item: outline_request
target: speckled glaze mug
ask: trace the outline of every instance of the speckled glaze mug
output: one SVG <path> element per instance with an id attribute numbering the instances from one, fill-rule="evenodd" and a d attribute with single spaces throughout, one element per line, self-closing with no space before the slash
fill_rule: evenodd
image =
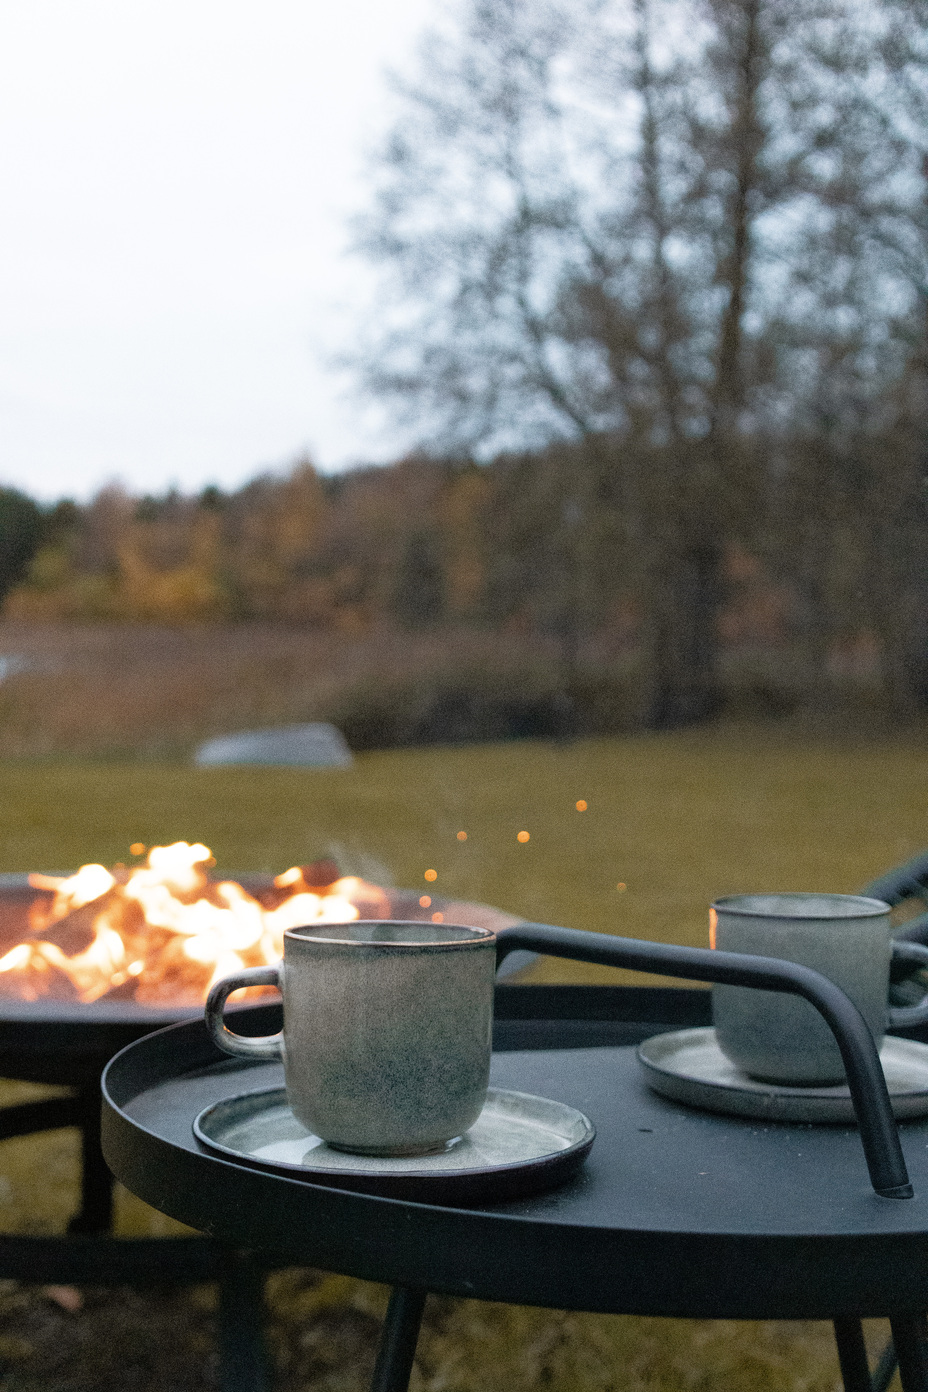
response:
<path id="1" fill-rule="evenodd" d="M 491 931 L 442 923 L 359 921 L 292 928 L 284 933 L 284 959 L 275 966 L 246 969 L 217 982 L 206 1004 L 206 1023 L 216 1043 L 227 1052 L 252 1059 L 283 1057 L 288 1104 L 301 1124 L 337 1149 L 368 1155 L 417 1155 L 444 1150 L 475 1123 L 485 1103 L 489 1076 L 496 938 Z M 284 1027 L 280 1034 L 251 1039 L 228 1030 L 222 1015 L 228 994 L 243 986 L 278 985 L 283 997 Z"/>
<path id="2" fill-rule="evenodd" d="M 879 1048 L 886 1029 L 899 1025 L 910 1026 L 928 1020 L 928 996 L 915 1008 L 892 1010 L 888 1005 L 890 965 L 894 952 L 904 952 L 908 960 L 920 958 L 928 965 L 928 949 L 914 944 L 893 944 L 888 904 L 863 896 L 834 894 L 784 893 L 729 896 L 711 906 L 711 946 L 724 950 L 787 960 L 816 970 L 840 987 L 860 1010 Z M 840 1052 L 829 1027 L 810 1003 L 795 995 L 715 984 L 712 988 L 713 1018 L 718 1045 L 729 1060 L 746 1073 L 762 1081 L 794 1085 L 829 1085 L 844 1082 L 845 1074 Z"/>

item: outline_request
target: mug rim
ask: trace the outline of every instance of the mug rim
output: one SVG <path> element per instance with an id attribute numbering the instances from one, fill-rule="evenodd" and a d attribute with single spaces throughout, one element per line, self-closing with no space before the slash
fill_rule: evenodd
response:
<path id="1" fill-rule="evenodd" d="M 829 922 L 838 919 L 851 920 L 872 917 L 883 917 L 889 914 L 891 907 L 887 902 L 868 896 L 826 892 L 796 891 L 786 892 L 754 893 L 724 896 L 714 901 L 711 906 L 714 912 L 769 919 L 788 918 L 795 922 Z M 834 900 L 838 907 L 836 912 L 789 913 L 789 905 L 808 900 Z M 758 901 L 762 901 L 769 906 L 775 901 L 782 905 L 781 909 L 761 906 Z"/>
<path id="2" fill-rule="evenodd" d="M 496 936 L 495 931 L 470 925 L 463 925 L 443 922 L 439 924 L 426 920 L 359 919 L 333 923 L 314 923 L 293 926 L 284 930 L 284 939 L 296 942 L 323 942 L 334 946 L 357 947 L 392 950 L 403 949 L 453 950 L 470 947 L 481 947 L 495 944 Z M 337 936 L 333 930 L 354 928 L 364 924 L 382 924 L 397 928 L 423 928 L 451 930 L 460 935 L 429 941 L 411 939 L 383 940 L 359 940 L 346 936 Z"/>

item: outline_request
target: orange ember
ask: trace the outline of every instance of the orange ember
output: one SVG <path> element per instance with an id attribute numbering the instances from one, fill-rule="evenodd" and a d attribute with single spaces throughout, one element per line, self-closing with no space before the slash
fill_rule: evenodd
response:
<path id="1" fill-rule="evenodd" d="M 211 852 L 203 845 L 181 842 L 151 849 L 144 865 L 112 871 L 91 863 L 67 878 L 32 875 L 29 882 L 39 893 L 29 912 L 29 936 L 0 957 L 0 993 L 28 1001 L 49 995 L 90 1002 L 109 996 L 156 1007 L 200 1004 L 213 981 L 241 968 L 277 962 L 282 955 L 284 929 L 314 922 L 344 922 L 362 917 L 390 917 L 389 900 L 383 889 L 353 877 L 340 877 L 332 862 L 292 868 L 277 876 L 266 890 L 252 894 L 235 881 L 210 880 Z"/>

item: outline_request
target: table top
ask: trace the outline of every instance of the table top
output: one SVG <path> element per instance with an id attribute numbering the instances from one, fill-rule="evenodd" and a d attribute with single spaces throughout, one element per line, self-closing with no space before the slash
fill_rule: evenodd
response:
<path id="1" fill-rule="evenodd" d="M 104 1081 L 104 1153 L 116 1177 L 151 1205 L 218 1238 L 362 1278 L 478 1298 L 596 1311 L 696 1317 L 808 1318 L 899 1313 L 921 1309 L 928 1286 L 928 1121 L 904 1123 L 899 1130 L 916 1197 L 908 1200 L 882 1199 L 871 1189 L 857 1128 L 768 1123 L 718 1116 L 663 1099 L 648 1088 L 635 1056 L 635 1042 L 666 1029 L 705 1021 L 705 993 L 673 989 L 503 987 L 513 1018 L 499 1020 L 491 1083 L 556 1099 L 582 1110 L 598 1128 L 593 1150 L 578 1175 L 561 1188 L 530 1198 L 463 1209 L 349 1192 L 257 1170 L 209 1152 L 193 1137 L 192 1121 L 204 1106 L 243 1091 L 282 1085 L 280 1065 L 232 1060 L 218 1051 L 199 1022 L 165 1029 L 128 1047 L 110 1063 Z M 266 1032 L 274 1006 L 254 1011 L 254 1033 Z"/>

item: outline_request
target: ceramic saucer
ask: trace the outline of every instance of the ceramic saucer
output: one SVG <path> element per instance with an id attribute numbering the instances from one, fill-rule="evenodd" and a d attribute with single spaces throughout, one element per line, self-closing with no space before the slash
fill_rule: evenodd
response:
<path id="1" fill-rule="evenodd" d="M 664 1096 L 683 1103 L 726 1114 L 780 1121 L 854 1124 L 856 1117 L 847 1085 L 821 1087 L 777 1085 L 756 1080 L 736 1068 L 721 1052 L 712 1027 L 699 1027 L 658 1035 L 643 1042 L 638 1049 L 638 1058 L 650 1087 Z M 928 1115 L 928 1045 L 894 1036 L 885 1036 L 880 1055 L 894 1114 L 898 1120 Z"/>
<path id="2" fill-rule="evenodd" d="M 395 1197 L 442 1203 L 482 1202 L 494 1199 L 519 1197 L 561 1184 L 573 1174 L 592 1147 L 595 1129 L 581 1112 L 552 1100 L 498 1088 L 489 1089 L 484 1109 L 474 1126 L 446 1151 L 435 1155 L 389 1158 L 354 1155 L 333 1149 L 298 1123 L 288 1105 L 283 1087 L 241 1094 L 206 1107 L 193 1122 L 194 1133 L 204 1146 L 241 1163 L 307 1181 Z"/>

